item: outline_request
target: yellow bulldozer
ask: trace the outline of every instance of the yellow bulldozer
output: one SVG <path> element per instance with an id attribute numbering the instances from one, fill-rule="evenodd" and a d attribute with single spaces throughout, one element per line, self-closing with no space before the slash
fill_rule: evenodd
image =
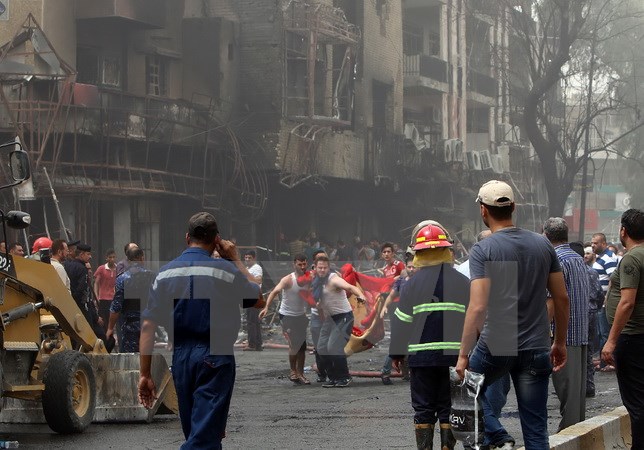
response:
<path id="1" fill-rule="evenodd" d="M 0 422 L 21 423 L 46 423 L 57 433 L 81 433 L 93 421 L 108 422 L 150 421 L 156 413 L 178 411 L 176 394 L 171 374 L 164 357 L 155 353 L 152 367 L 158 398 L 153 408 L 148 410 L 138 403 L 137 388 L 139 376 L 139 354 L 108 354 L 103 341 L 96 336 L 85 317 L 51 265 L 44 262 L 23 258 L 13 258 L 9 253 L 0 253 L 0 416 Z M 9 180 L 0 189 L 12 188 L 30 177 L 28 155 L 17 143 L 0 144 L 0 175 Z M 30 225 L 30 216 L 20 211 L 0 212 L 3 235 L 6 243 L 6 226 L 19 229 Z"/>

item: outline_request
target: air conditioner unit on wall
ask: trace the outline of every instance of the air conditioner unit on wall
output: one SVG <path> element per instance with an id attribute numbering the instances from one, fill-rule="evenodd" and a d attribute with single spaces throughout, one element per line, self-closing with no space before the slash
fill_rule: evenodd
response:
<path id="1" fill-rule="evenodd" d="M 481 170 L 481 165 L 480 156 L 478 151 L 467 151 L 469 152 L 465 152 L 467 163 L 468 168 L 471 170 Z"/>
<path id="2" fill-rule="evenodd" d="M 438 147 L 438 151 L 436 155 L 437 160 L 444 162 L 452 162 L 452 148 L 450 140 L 440 140 Z"/>
<path id="3" fill-rule="evenodd" d="M 497 145 L 497 150 L 498 156 L 500 156 L 501 161 L 504 171 L 509 172 L 510 170 L 510 147 L 509 145 L 499 144 L 501 145 Z"/>
<path id="4" fill-rule="evenodd" d="M 520 143 L 520 132 L 519 128 L 509 123 L 501 123 L 496 125 L 496 142 L 505 142 Z"/>
<path id="5" fill-rule="evenodd" d="M 428 115 L 431 119 L 432 123 L 436 124 L 440 124 L 441 122 L 441 111 L 440 107 L 430 107 L 428 111 Z"/>
<path id="6" fill-rule="evenodd" d="M 425 139 L 421 135 L 414 123 L 406 123 L 404 127 L 404 134 L 406 139 L 410 140 L 419 151 L 426 147 Z"/>
<path id="7" fill-rule="evenodd" d="M 481 170 L 489 170 L 493 168 L 492 166 L 491 155 L 489 151 L 490 150 L 483 150 L 479 152 L 481 168 Z"/>
<path id="8" fill-rule="evenodd" d="M 404 134 L 406 138 L 414 142 L 419 140 L 420 139 L 420 135 L 414 123 L 406 123 L 404 126 Z"/>
<path id="9" fill-rule="evenodd" d="M 499 173 L 500 174 L 505 172 L 505 165 L 504 167 L 502 156 L 497 154 L 493 154 L 489 156 L 491 157 L 492 169 L 495 173 Z"/>
<path id="10" fill-rule="evenodd" d="M 458 139 L 449 139 L 448 142 L 451 149 L 451 160 L 446 162 L 463 162 L 463 142 Z"/>

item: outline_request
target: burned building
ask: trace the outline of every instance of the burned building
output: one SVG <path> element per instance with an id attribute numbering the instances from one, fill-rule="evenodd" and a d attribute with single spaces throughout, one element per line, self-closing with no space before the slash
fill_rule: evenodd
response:
<path id="1" fill-rule="evenodd" d="M 21 200 L 20 206 L 34 214 L 33 234 L 59 234 L 63 223 L 75 237 L 97 244 L 101 250 L 133 240 L 142 243 L 151 259 L 171 257 L 181 245 L 186 216 L 198 209 L 213 210 L 226 237 L 233 235 L 243 244 L 260 244 L 274 249 L 313 231 L 327 240 L 362 235 L 403 241 L 415 223 L 432 216 L 463 236 L 472 236 L 480 226 L 473 202 L 475 190 L 488 178 L 510 180 L 533 205 L 542 201 L 537 183 L 527 183 L 526 152 L 507 80 L 493 63 L 508 48 L 507 17 L 461 0 L 51 0 L 7 2 L 5 27 L 0 28 L 1 140 L 19 138 L 32 156 L 35 200 Z M 61 221 L 52 201 L 47 175 L 59 200 Z"/>
<path id="2" fill-rule="evenodd" d="M 242 156 L 243 143 L 229 125 L 235 104 L 239 25 L 222 18 L 197 19 L 184 18 L 184 1 L 63 0 L 7 3 L 8 24 L 0 32 L 3 44 L 0 55 L 0 134 L 5 142 L 17 137 L 31 154 L 35 200 L 22 200 L 20 206 L 33 214 L 32 235 L 63 236 L 63 223 L 72 237 L 89 242 L 100 251 L 132 241 L 140 242 L 151 260 L 170 258 L 183 244 L 186 217 L 197 209 L 217 210 L 224 231 L 235 217 L 251 217 L 262 214 L 267 190 L 261 174 L 257 177 Z M 60 214 L 56 213 L 50 192 L 52 188 L 58 197 Z M 4 198 L 5 205 L 14 200 Z"/>

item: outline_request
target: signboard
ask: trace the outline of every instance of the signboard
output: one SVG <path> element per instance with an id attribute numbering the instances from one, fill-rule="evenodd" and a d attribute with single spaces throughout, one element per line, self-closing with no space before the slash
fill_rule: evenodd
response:
<path id="1" fill-rule="evenodd" d="M 583 174 L 579 173 L 574 176 L 575 177 L 573 181 L 573 190 L 576 191 L 581 191 L 583 187 L 582 182 Z M 592 191 L 594 188 L 593 178 L 592 174 L 588 173 L 587 176 L 585 190 L 588 191 Z"/>
<path id="2" fill-rule="evenodd" d="M 599 214 L 598 210 L 594 209 L 586 209 L 585 214 L 585 220 L 584 229 L 587 231 L 593 231 L 598 229 L 599 225 Z M 578 232 L 580 228 L 580 208 L 574 208 L 572 216 L 566 216 L 564 217 L 569 227 L 569 231 L 574 232 Z"/>
<path id="3" fill-rule="evenodd" d="M 625 211 L 630 208 L 631 199 L 630 195 L 624 192 L 619 192 L 615 194 L 615 211 Z"/>
<path id="4" fill-rule="evenodd" d="M 12 255 L 3 253 L 0 253 L 0 271 L 6 273 L 15 278 L 16 276 L 15 267 L 12 259 Z"/>

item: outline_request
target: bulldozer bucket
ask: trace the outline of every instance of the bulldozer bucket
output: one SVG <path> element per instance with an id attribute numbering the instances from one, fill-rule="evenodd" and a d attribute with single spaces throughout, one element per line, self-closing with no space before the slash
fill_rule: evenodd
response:
<path id="1" fill-rule="evenodd" d="M 95 406 L 93 422 L 150 422 L 156 413 L 178 413 L 178 406 L 175 388 L 170 370 L 164 357 L 160 354 L 153 355 L 152 362 L 152 377 L 156 385 L 158 398 L 153 407 L 149 410 L 140 405 L 138 400 L 139 362 L 139 354 L 123 353 L 121 354 L 84 354 L 89 360 L 95 380 L 92 387 L 95 393 Z M 2 401 L 2 410 L 0 414 L 0 422 L 7 423 L 47 423 L 41 402 L 4 397 Z"/>
<path id="2" fill-rule="evenodd" d="M 127 353 L 107 355 L 87 355 L 94 369 L 96 381 L 96 406 L 94 418 L 94 422 L 150 422 L 157 412 L 178 414 L 178 403 L 172 375 L 165 359 L 160 353 L 152 356 L 152 377 L 156 386 L 158 399 L 150 410 L 143 407 L 138 401 L 139 363 L 139 354 Z"/>

